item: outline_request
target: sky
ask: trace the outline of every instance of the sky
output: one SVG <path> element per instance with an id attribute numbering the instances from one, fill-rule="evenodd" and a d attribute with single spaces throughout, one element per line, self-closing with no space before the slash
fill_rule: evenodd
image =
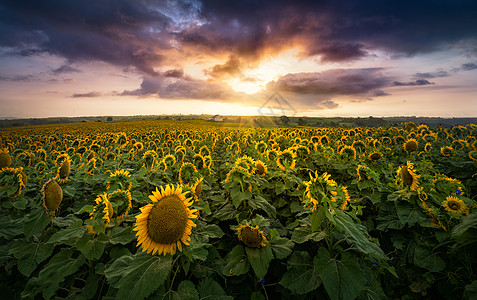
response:
<path id="1" fill-rule="evenodd" d="M 0 0 L 0 117 L 36 118 L 66 116 L 94 116 L 188 114 L 321 116 L 326 117 L 410 116 L 445 117 L 477 117 L 477 2 L 473 0 L 418 1 L 414 0 L 330 0 L 326 1 L 244 0 L 239 1 L 209 0 L 130 0 Z"/>

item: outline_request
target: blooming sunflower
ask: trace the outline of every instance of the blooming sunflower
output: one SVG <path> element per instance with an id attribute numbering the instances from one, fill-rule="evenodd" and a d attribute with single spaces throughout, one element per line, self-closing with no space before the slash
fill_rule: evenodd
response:
<path id="1" fill-rule="evenodd" d="M 440 151 L 442 155 L 450 158 L 453 156 L 454 151 L 452 147 L 453 146 L 444 146 L 440 148 Z"/>
<path id="2" fill-rule="evenodd" d="M 418 143 L 415 139 L 411 138 L 406 141 L 403 146 L 404 150 L 410 152 L 416 151 L 418 147 Z"/>
<path id="3" fill-rule="evenodd" d="M 243 242 L 247 246 L 253 248 L 258 248 L 265 247 L 267 242 L 267 240 L 262 229 L 261 231 L 258 225 L 254 227 L 250 226 L 247 222 L 245 225 L 241 225 L 236 229 L 238 233 L 238 239 Z"/>
<path id="4" fill-rule="evenodd" d="M 449 196 L 443 201 L 442 205 L 445 209 L 446 210 L 455 214 L 459 214 L 466 213 L 468 212 L 468 208 L 464 201 L 454 196 Z"/>
<path id="5" fill-rule="evenodd" d="M 477 150 L 473 150 L 469 152 L 468 155 L 469 158 L 474 161 L 477 161 Z"/>
<path id="6" fill-rule="evenodd" d="M 265 163 L 264 164 L 261 160 L 257 160 L 256 162 L 255 160 L 255 171 L 260 177 L 264 177 L 268 171 L 268 169 Z"/>
<path id="7" fill-rule="evenodd" d="M 199 177 L 199 173 L 196 167 L 191 163 L 187 162 L 183 162 L 179 171 L 179 182 L 182 183 L 186 183 L 186 184 L 193 181 L 197 178 Z"/>
<path id="8" fill-rule="evenodd" d="M 167 184 L 165 190 L 161 185 L 161 190 L 156 189 L 149 197 L 153 203 L 140 208 L 141 212 L 136 218 L 136 222 L 133 230 L 137 232 L 137 246 L 141 245 L 143 252 L 166 255 L 168 252 L 172 255 L 176 254 L 176 249 L 182 252 L 182 244 L 189 245 L 190 238 L 192 227 L 197 226 L 191 219 L 198 218 L 198 213 L 196 209 L 188 209 L 192 202 L 191 198 L 186 198 L 180 186 L 176 187 Z"/>
<path id="9" fill-rule="evenodd" d="M 340 155 L 342 155 L 346 154 L 349 159 L 355 160 L 356 158 L 356 151 L 352 146 L 348 146 L 346 145 L 339 151 Z"/>
<path id="10" fill-rule="evenodd" d="M 404 166 L 399 167 L 397 171 L 398 175 L 400 176 L 403 183 L 412 190 L 416 190 L 419 185 L 419 181 L 420 175 L 418 175 L 413 171 L 414 165 L 414 164 L 408 161 L 406 165 Z"/>
<path id="11" fill-rule="evenodd" d="M 254 159 L 250 157 L 245 155 L 235 160 L 235 166 L 237 166 L 241 167 L 245 169 L 250 173 L 252 172 L 253 168 L 255 165 L 255 161 Z"/>
<path id="12" fill-rule="evenodd" d="M 378 161 L 382 156 L 383 155 L 379 152 L 371 152 L 373 153 L 369 154 L 368 158 L 373 161 Z"/>
<path id="13" fill-rule="evenodd" d="M 6 167 L 10 167 L 12 163 L 12 159 L 9 153 L 8 149 L 0 149 L 0 169 L 2 169 Z"/>
<path id="14" fill-rule="evenodd" d="M 295 167 L 296 163 L 296 154 L 289 149 L 287 149 L 278 154 L 278 155 L 276 159 L 276 163 L 279 168 L 283 170 L 289 169 L 293 169 Z"/>
<path id="15" fill-rule="evenodd" d="M 56 183 L 56 178 L 53 178 L 44 184 L 41 190 L 42 196 L 43 205 L 48 213 L 55 213 L 62 201 L 63 197 L 63 193 L 61 188 L 57 182 Z"/>
<path id="16" fill-rule="evenodd" d="M 113 208 L 110 202 L 106 193 L 105 193 L 98 196 L 95 200 L 96 205 L 93 207 L 93 211 L 90 214 L 90 220 L 96 220 L 100 227 L 95 229 L 92 225 L 86 225 L 87 230 L 91 234 L 96 234 L 98 229 L 104 229 L 110 223 L 114 213 Z"/>

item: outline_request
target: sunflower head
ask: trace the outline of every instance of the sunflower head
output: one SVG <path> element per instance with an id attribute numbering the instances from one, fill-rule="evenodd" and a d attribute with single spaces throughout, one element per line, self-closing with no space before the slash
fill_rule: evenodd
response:
<path id="1" fill-rule="evenodd" d="M 450 158 L 452 157 L 454 153 L 454 148 L 453 150 L 452 146 L 445 146 L 441 147 L 440 151 L 442 155 Z"/>
<path id="2" fill-rule="evenodd" d="M 197 180 L 192 186 L 192 192 L 194 195 L 195 200 L 198 201 L 203 189 L 203 177 L 202 177 L 198 179 Z"/>
<path id="3" fill-rule="evenodd" d="M 225 183 L 234 182 L 243 182 L 245 179 L 250 177 L 250 173 L 246 169 L 239 166 L 234 166 L 228 173 L 226 178 Z"/>
<path id="4" fill-rule="evenodd" d="M 445 209 L 446 210 L 454 214 L 457 214 L 468 213 L 468 208 L 464 201 L 454 196 L 449 196 L 443 201 L 442 205 Z"/>
<path id="5" fill-rule="evenodd" d="M 61 188 L 58 183 L 57 184 L 55 177 L 44 184 L 41 190 L 41 191 L 43 198 L 43 205 L 48 213 L 54 213 L 58 208 L 62 201 L 63 197 L 63 193 Z"/>
<path id="6" fill-rule="evenodd" d="M 276 163 L 279 168 L 283 170 L 290 169 L 294 169 L 294 168 L 296 164 L 296 153 L 295 153 L 289 149 L 287 149 L 281 152 L 280 152 L 276 159 Z"/>
<path id="7" fill-rule="evenodd" d="M 156 163 L 158 155 L 157 154 L 154 150 L 149 150 L 145 152 L 142 157 L 143 163 L 142 167 L 149 171 L 151 171 L 154 166 Z"/>
<path id="8" fill-rule="evenodd" d="M 9 153 L 8 149 L 0 149 L 0 169 L 6 168 L 10 167 L 12 163 L 12 159 Z"/>
<path id="9" fill-rule="evenodd" d="M 112 207 L 112 214 L 110 217 L 110 219 L 114 218 L 116 221 L 120 221 L 122 219 L 127 215 L 130 210 L 132 206 L 132 202 L 131 194 L 129 190 L 121 190 L 119 189 L 107 195 L 107 199 Z"/>
<path id="10" fill-rule="evenodd" d="M 92 150 L 91 150 L 86 157 L 86 160 L 89 161 L 95 157 L 96 155 L 96 153 Z"/>
<path id="11" fill-rule="evenodd" d="M 107 160 L 112 161 L 116 160 L 117 157 L 115 153 L 111 152 L 109 152 L 105 155 L 104 159 Z"/>
<path id="12" fill-rule="evenodd" d="M 175 165 L 176 161 L 176 159 L 174 155 L 170 154 L 166 155 L 163 159 L 167 166 L 169 168 Z"/>
<path id="13" fill-rule="evenodd" d="M 468 153 L 468 157 L 472 160 L 477 162 L 477 150 L 472 150 Z"/>
<path id="14" fill-rule="evenodd" d="M 373 153 L 369 154 L 368 158 L 373 161 L 378 161 L 382 156 L 383 155 L 379 152 L 371 152 Z"/>
<path id="15" fill-rule="evenodd" d="M 257 160 L 256 162 L 255 160 L 255 171 L 260 177 L 264 177 L 268 171 L 268 169 L 266 165 L 261 160 Z"/>
<path id="16" fill-rule="evenodd" d="M 416 151 L 418 147 L 418 143 L 415 139 L 411 138 L 406 141 L 403 146 L 404 150 L 410 152 Z"/>
<path id="17" fill-rule="evenodd" d="M 57 177 L 59 178 L 59 182 L 62 183 L 66 182 L 68 180 L 68 176 L 70 173 L 70 161 L 69 156 L 64 158 L 60 164 L 57 170 Z"/>
<path id="18" fill-rule="evenodd" d="M 398 171 L 399 174 L 403 183 L 412 190 L 416 190 L 419 185 L 419 180 L 417 179 L 421 176 L 417 174 L 413 171 L 414 165 L 410 162 L 408 161 L 406 165 L 399 168 Z"/>
<path id="19" fill-rule="evenodd" d="M 254 159 L 250 157 L 245 155 L 235 160 L 235 166 L 241 167 L 245 169 L 250 173 L 253 169 L 255 165 L 255 161 Z"/>
<path id="20" fill-rule="evenodd" d="M 5 189 L 4 194 L 14 198 L 20 195 L 22 190 L 27 184 L 27 179 L 26 175 L 23 171 L 23 167 L 15 168 L 4 167 L 4 168 L 0 170 L 0 190 Z"/>
<path id="21" fill-rule="evenodd" d="M 258 225 L 254 227 L 250 226 L 248 223 L 244 225 L 240 225 L 236 230 L 238 231 L 238 239 L 243 242 L 246 246 L 253 248 L 258 248 L 265 247 L 268 242 L 262 229 L 261 231 Z"/>
<path id="22" fill-rule="evenodd" d="M 187 162 L 183 162 L 179 171 L 179 181 L 186 184 L 192 182 L 197 178 L 199 177 L 199 173 L 197 169 L 194 165 L 194 164 Z"/>
<path id="23" fill-rule="evenodd" d="M 200 154 L 195 154 L 192 159 L 193 163 L 199 171 L 205 168 L 205 164 L 203 156 Z"/>
<path id="24" fill-rule="evenodd" d="M 348 146 L 346 145 L 341 149 L 339 153 L 343 156 L 348 159 L 355 160 L 356 158 L 356 151 L 352 146 Z"/>
<path id="25" fill-rule="evenodd" d="M 206 145 L 205 145 L 201 147 L 199 151 L 200 155 L 202 155 L 204 157 L 208 155 L 211 155 L 211 153 L 209 149 Z"/>
<path id="26" fill-rule="evenodd" d="M 268 146 L 264 141 L 261 141 L 255 144 L 255 149 L 259 152 L 257 153 L 264 155 L 266 151 Z"/>
<path id="27" fill-rule="evenodd" d="M 186 154 L 186 149 L 183 147 L 181 146 L 176 148 L 174 154 L 175 152 L 175 157 L 176 157 L 178 161 L 183 161 Z"/>
<path id="28" fill-rule="evenodd" d="M 99 232 L 105 228 L 110 223 L 114 213 L 113 208 L 110 202 L 106 193 L 98 196 L 95 200 L 96 205 L 93 207 L 93 211 L 90 214 L 90 219 L 96 221 L 94 226 L 90 225 L 86 225 L 87 230 L 90 234 L 94 234 Z"/>
<path id="29" fill-rule="evenodd" d="M 140 208 L 141 212 L 136 218 L 136 223 L 133 230 L 137 232 L 137 246 L 141 245 L 144 252 L 155 254 L 165 254 L 169 253 L 173 256 L 177 249 L 182 252 L 182 244 L 189 245 L 191 231 L 196 225 L 191 219 L 197 218 L 198 214 L 196 209 L 188 209 L 192 203 L 191 198 L 186 198 L 181 186 L 175 187 L 172 185 L 167 185 L 165 189 L 161 186 L 161 190 L 156 189 L 149 197 L 153 203 Z"/>
<path id="30" fill-rule="evenodd" d="M 213 165 L 213 161 L 210 155 L 206 155 L 208 156 L 204 156 L 204 164 L 205 168 L 210 169 L 211 169 L 212 165 Z"/>
<path id="31" fill-rule="evenodd" d="M 129 171 L 121 169 L 111 173 L 109 177 L 109 181 L 106 184 L 106 189 L 108 190 L 112 189 L 113 190 L 121 189 L 122 190 L 130 190 L 132 185 L 129 181 L 130 175 Z"/>

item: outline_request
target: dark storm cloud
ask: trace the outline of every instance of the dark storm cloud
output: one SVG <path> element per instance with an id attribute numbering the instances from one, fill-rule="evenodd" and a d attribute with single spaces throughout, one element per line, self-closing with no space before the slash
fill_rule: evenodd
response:
<path id="1" fill-rule="evenodd" d="M 461 69 L 467 71 L 477 69 L 477 63 L 464 63 L 466 64 L 462 64 Z"/>
<path id="2" fill-rule="evenodd" d="M 389 85 L 390 79 L 382 74 L 382 69 L 378 68 L 368 68 L 366 69 L 337 69 L 327 70 L 320 73 L 299 73 L 287 74 L 281 77 L 277 81 L 273 81 L 267 84 L 267 89 L 289 92 L 300 94 L 306 94 L 324 96 L 337 96 L 350 95 L 373 96 L 384 95 L 380 89 Z"/>
<path id="3" fill-rule="evenodd" d="M 82 93 L 76 93 L 71 96 L 71 98 L 90 98 L 99 97 L 103 95 L 99 92 L 93 91 L 94 92 Z"/>
<path id="4" fill-rule="evenodd" d="M 395 86 L 421 86 L 428 85 L 432 85 L 435 83 L 424 79 L 419 79 L 421 80 L 417 80 L 410 82 L 406 82 L 394 81 L 393 84 Z"/>
<path id="5" fill-rule="evenodd" d="M 241 70 L 242 66 L 240 60 L 235 56 L 230 56 L 228 60 L 223 64 L 219 64 L 214 66 L 209 70 L 204 71 L 206 74 L 216 78 L 220 78 L 230 76 L 236 77 L 234 76 L 242 75 L 242 71 Z"/>

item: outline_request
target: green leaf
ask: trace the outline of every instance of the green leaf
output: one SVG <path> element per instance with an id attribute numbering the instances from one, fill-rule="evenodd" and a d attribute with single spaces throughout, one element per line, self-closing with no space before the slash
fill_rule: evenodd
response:
<path id="1" fill-rule="evenodd" d="M 257 196 L 250 198 L 249 202 L 248 203 L 254 210 L 259 209 L 261 209 L 266 212 L 269 217 L 276 217 L 276 208 L 272 205 L 264 198 L 258 195 Z"/>
<path id="2" fill-rule="evenodd" d="M 311 226 L 312 232 L 313 232 L 317 231 L 321 224 L 325 216 L 325 207 L 323 206 L 322 205 L 318 211 L 316 210 L 313 211 L 311 217 Z"/>
<path id="3" fill-rule="evenodd" d="M 287 238 L 278 237 L 274 239 L 270 242 L 270 244 L 271 248 L 276 259 L 283 259 L 289 256 L 292 252 L 293 246 L 294 248 L 294 243 L 287 239 Z"/>
<path id="4" fill-rule="evenodd" d="M 66 277 L 76 272 L 85 262 L 85 258 L 82 254 L 77 258 L 72 257 L 74 252 L 71 248 L 65 248 L 55 255 L 50 260 L 43 268 L 40 272 L 38 277 L 34 277 L 29 280 L 22 296 L 30 297 L 35 295 L 39 292 L 42 292 L 43 297 L 47 299 L 52 298 Z"/>
<path id="5" fill-rule="evenodd" d="M 96 295 L 96 291 L 97 291 L 100 278 L 97 274 L 90 274 L 87 279 L 82 293 L 76 296 L 75 295 L 75 299 L 82 300 L 86 300 L 91 299 Z"/>
<path id="6" fill-rule="evenodd" d="M 98 259 L 102 256 L 105 246 L 107 241 L 109 241 L 108 237 L 104 234 L 100 234 L 96 236 L 88 233 L 84 233 L 84 235 L 77 241 L 76 245 L 77 249 L 81 251 L 85 256 L 87 258 L 91 260 Z"/>
<path id="7" fill-rule="evenodd" d="M 204 279 L 200 282 L 198 286 L 198 290 L 200 295 L 200 299 L 215 300 L 233 300 L 233 297 L 229 296 L 226 296 L 225 292 L 222 288 L 217 282 L 212 279 L 208 277 Z"/>
<path id="8" fill-rule="evenodd" d="M 38 265 L 45 260 L 52 254 L 54 246 L 43 243 L 29 242 L 25 240 L 15 240 L 10 246 L 9 253 L 14 255 L 14 257 L 18 259 L 18 270 L 25 276 L 29 277 L 31 273 L 35 270 Z"/>
<path id="9" fill-rule="evenodd" d="M 39 208 L 27 215 L 26 220 L 27 220 L 24 225 L 24 233 L 28 240 L 31 236 L 32 236 L 43 231 L 50 222 L 50 218 L 46 212 L 44 208 Z"/>
<path id="10" fill-rule="evenodd" d="M 236 276 L 244 274 L 248 272 L 250 268 L 250 265 L 246 256 L 244 250 L 243 246 L 237 245 L 227 254 L 225 258 L 226 264 L 221 273 L 226 276 Z"/>
<path id="11" fill-rule="evenodd" d="M 89 204 L 84 206 L 78 211 L 74 213 L 76 214 L 89 213 L 91 213 L 93 210 L 94 206 Z"/>
<path id="12" fill-rule="evenodd" d="M 223 221 L 227 220 L 234 219 L 236 214 L 239 213 L 233 208 L 235 207 L 231 204 L 226 204 L 221 208 L 215 211 L 213 216 L 219 220 Z"/>
<path id="13" fill-rule="evenodd" d="M 477 213 L 474 213 L 467 216 L 464 216 L 461 223 L 457 225 L 452 229 L 451 236 L 458 241 L 462 241 L 466 243 L 473 242 L 477 241 L 477 237 L 475 233 L 477 233 Z"/>
<path id="14" fill-rule="evenodd" d="M 327 236 L 326 232 L 323 231 L 319 232 L 312 232 L 311 227 L 309 226 L 301 226 L 303 227 L 299 227 L 295 228 L 293 232 L 291 237 L 291 241 L 301 244 L 310 240 L 317 242 L 323 239 Z"/>
<path id="15" fill-rule="evenodd" d="M 259 248 L 255 248 L 245 247 L 247 257 L 258 279 L 263 279 L 267 273 L 268 269 L 270 263 L 273 258 L 272 250 L 268 243 L 265 247 Z"/>
<path id="16" fill-rule="evenodd" d="M 403 225 L 408 224 L 408 226 L 412 226 L 419 221 L 419 217 L 418 212 L 411 204 L 407 202 L 399 201 L 400 202 L 395 202 L 396 211 L 399 219 L 400 221 Z"/>
<path id="17" fill-rule="evenodd" d="M 199 294 L 195 287 L 195 286 L 191 281 L 185 280 L 179 284 L 178 289 L 176 293 L 172 294 L 172 299 L 177 300 L 198 300 L 199 298 Z"/>
<path id="18" fill-rule="evenodd" d="M 222 238 L 224 234 L 224 233 L 221 228 L 217 225 L 213 224 L 209 225 L 207 225 L 201 232 L 201 234 L 204 234 L 208 236 L 208 238 Z"/>
<path id="19" fill-rule="evenodd" d="M 310 292 L 316 289 L 322 282 L 318 275 L 317 271 L 313 262 L 308 253 L 304 251 L 295 251 L 290 257 L 287 262 L 287 270 L 283 277 L 280 281 L 279 284 L 287 288 L 294 293 L 300 295 Z"/>
<path id="20" fill-rule="evenodd" d="M 164 256 L 153 256 L 140 251 L 133 256 L 123 256 L 112 263 L 105 271 L 105 275 L 112 286 L 119 289 L 117 296 L 118 299 L 139 299 L 146 298 L 158 288 L 163 285 L 171 270 L 172 266 L 172 258 L 170 255 Z"/>
<path id="21" fill-rule="evenodd" d="M 126 245 L 130 242 L 135 239 L 135 232 L 132 231 L 132 227 L 115 227 L 108 233 L 109 235 L 110 241 L 113 245 L 118 244 Z"/>
<path id="22" fill-rule="evenodd" d="M 354 257 L 347 253 L 342 253 L 342 259 L 339 261 L 331 257 L 329 252 L 323 247 L 319 249 L 317 256 L 315 256 L 314 263 L 315 267 L 318 271 L 320 277 L 328 294 L 332 300 L 337 299 L 352 299 L 356 298 L 364 286 L 365 282 L 364 274 L 360 267 L 358 260 Z"/>
<path id="23" fill-rule="evenodd" d="M 465 286 L 464 298 L 467 299 L 477 299 L 477 280 L 474 280 L 472 283 Z"/>
<path id="24" fill-rule="evenodd" d="M 417 246 L 414 251 L 414 264 L 418 266 L 426 269 L 432 272 L 439 272 L 445 269 L 446 265 L 445 262 L 438 254 L 434 253 L 429 249 L 425 247 L 421 246 Z"/>
<path id="25" fill-rule="evenodd" d="M 56 244 L 63 243 L 80 238 L 85 232 L 85 228 L 83 226 L 83 222 L 82 220 L 78 220 L 74 222 L 71 225 L 66 228 L 60 230 L 51 236 L 47 243 L 53 244 L 56 243 Z"/>
<path id="26" fill-rule="evenodd" d="M 373 242 L 371 242 L 369 234 L 364 226 L 360 224 L 355 223 L 349 215 L 342 211 L 336 211 L 334 218 L 334 222 L 338 229 L 344 232 L 344 234 L 348 242 L 352 243 L 359 251 L 365 254 L 371 255 L 377 258 L 381 259 L 385 259 L 385 254 L 378 245 Z"/>
<path id="27" fill-rule="evenodd" d="M 10 240 L 19 235 L 23 234 L 24 232 L 23 228 L 24 226 L 24 218 L 17 219 L 13 220 L 9 220 L 5 218 L 2 218 L 0 222 L 0 237 L 2 237 L 8 240 Z"/>

